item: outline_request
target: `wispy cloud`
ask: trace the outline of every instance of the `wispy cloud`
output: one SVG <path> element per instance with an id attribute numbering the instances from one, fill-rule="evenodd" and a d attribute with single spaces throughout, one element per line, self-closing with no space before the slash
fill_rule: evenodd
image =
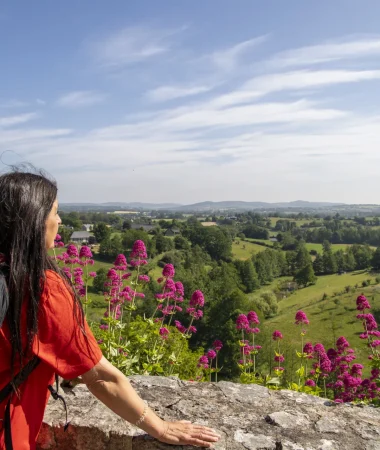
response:
<path id="1" fill-rule="evenodd" d="M 215 52 L 212 54 L 210 56 L 211 61 L 220 68 L 224 70 L 230 70 L 234 68 L 238 62 L 240 57 L 254 48 L 262 44 L 268 39 L 269 35 L 265 35 L 241 42 L 233 46 L 220 51 Z"/>
<path id="2" fill-rule="evenodd" d="M 376 80 L 380 79 L 380 70 L 355 71 L 341 70 L 320 70 L 316 71 L 310 70 L 301 70 L 297 71 L 280 73 L 270 73 L 266 75 L 254 78 L 248 81 L 239 89 L 223 95 L 214 100 L 216 105 L 223 106 L 241 103 L 247 103 L 271 93 L 283 91 L 300 91 L 310 88 L 316 89 L 339 84 L 355 83 L 363 81 Z"/>
<path id="3" fill-rule="evenodd" d="M 25 107 L 29 105 L 27 102 L 21 101 L 14 99 L 12 99 L 8 100 L 0 101 L 0 108 L 5 108 L 3 109 L 10 108 L 8 109 L 14 108 L 18 108 Z"/>
<path id="4" fill-rule="evenodd" d="M 374 38 L 348 39 L 337 41 L 327 42 L 319 45 L 307 46 L 286 51 L 279 53 L 269 60 L 269 63 L 277 67 L 300 66 L 312 65 L 345 59 L 360 58 L 375 55 L 380 55 L 380 37 L 372 37 Z"/>
<path id="5" fill-rule="evenodd" d="M 46 105 L 46 101 L 43 100 L 39 98 L 38 99 L 37 97 L 36 102 L 39 106 L 44 106 Z"/>
<path id="6" fill-rule="evenodd" d="M 111 68 L 115 68 L 141 62 L 147 60 L 164 53 L 170 49 L 170 37 L 179 30 L 166 30 L 137 26 L 123 29 L 100 40 L 90 43 L 90 50 L 96 62 L 103 66 Z"/>
<path id="7" fill-rule="evenodd" d="M 90 106 L 96 104 L 101 103 L 106 100 L 106 95 L 98 92 L 90 91 L 74 91 L 61 96 L 56 102 L 58 106 L 70 108 L 78 108 Z"/>
<path id="8" fill-rule="evenodd" d="M 26 114 L 22 114 L 13 116 L 4 117 L 0 117 L 0 127 L 3 128 L 11 127 L 17 125 L 28 122 L 38 117 L 39 116 L 35 113 L 24 113 Z"/>
<path id="9" fill-rule="evenodd" d="M 193 96 L 210 91 L 215 87 L 213 86 L 162 86 L 146 92 L 146 97 L 150 100 L 154 102 L 162 102 L 174 99 L 186 97 Z"/>

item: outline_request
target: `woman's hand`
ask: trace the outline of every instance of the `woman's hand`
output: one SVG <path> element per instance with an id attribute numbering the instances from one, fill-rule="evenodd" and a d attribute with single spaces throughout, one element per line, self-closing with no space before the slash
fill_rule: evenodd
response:
<path id="1" fill-rule="evenodd" d="M 201 425 L 193 424 L 188 421 L 181 421 L 177 422 L 164 422 L 164 431 L 157 439 L 164 443 L 175 445 L 192 445 L 197 447 L 212 448 L 212 444 L 218 441 L 220 437 L 210 428 Z"/>

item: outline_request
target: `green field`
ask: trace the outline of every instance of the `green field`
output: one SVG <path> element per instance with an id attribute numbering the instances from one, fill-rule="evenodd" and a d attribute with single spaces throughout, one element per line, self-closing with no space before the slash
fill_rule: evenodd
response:
<path id="1" fill-rule="evenodd" d="M 269 219 L 271 223 L 271 227 L 273 228 L 275 227 L 278 220 L 286 220 L 292 222 L 296 222 L 297 226 L 300 227 L 305 224 L 307 224 L 315 220 L 316 219 L 293 219 L 289 218 L 289 219 L 286 218 L 272 217 L 267 218 Z M 322 221 L 321 224 L 322 226 Z"/>
<path id="2" fill-rule="evenodd" d="M 322 254 L 323 250 L 323 245 L 319 243 L 306 243 L 306 247 L 308 251 L 314 250 Z M 346 250 L 346 248 L 350 245 L 346 244 L 332 244 L 331 247 L 332 247 L 332 251 L 335 252 L 339 250 Z"/>
<path id="3" fill-rule="evenodd" d="M 267 247 L 250 242 L 239 240 L 235 240 L 232 245 L 232 252 L 233 258 L 242 260 L 246 260 L 252 257 L 252 255 L 256 254 L 265 250 Z"/>
<path id="4" fill-rule="evenodd" d="M 355 301 L 357 296 L 363 293 L 367 295 L 373 308 L 380 312 L 380 287 L 375 284 L 374 277 L 366 272 L 355 272 L 348 274 L 319 277 L 316 285 L 303 289 L 298 290 L 279 301 L 279 311 L 276 317 L 265 321 L 265 325 L 270 333 L 276 329 L 281 330 L 291 344 L 296 345 L 300 342 L 299 334 L 300 330 L 294 324 L 294 318 L 297 311 L 301 309 L 306 313 L 310 321 L 305 339 L 314 342 L 321 342 L 327 347 L 332 346 L 334 341 L 340 336 L 344 335 L 348 340 L 357 353 L 358 360 L 365 363 L 368 353 L 363 341 L 359 339 L 359 335 L 362 331 L 361 323 L 356 319 Z M 361 282 L 368 279 L 372 280 L 373 285 L 362 289 Z M 352 286 L 354 291 L 347 293 L 342 293 L 346 286 Z M 277 285 L 278 281 L 272 286 L 268 286 L 266 290 Z M 327 293 L 327 298 L 323 301 L 323 295 Z M 353 287 L 359 285 L 357 289 Z"/>

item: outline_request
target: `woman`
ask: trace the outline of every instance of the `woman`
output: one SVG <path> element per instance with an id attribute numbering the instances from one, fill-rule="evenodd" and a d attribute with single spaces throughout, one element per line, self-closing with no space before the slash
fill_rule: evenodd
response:
<path id="1" fill-rule="evenodd" d="M 160 419 L 142 400 L 133 389 L 125 376 L 104 358 L 84 318 L 81 305 L 69 281 L 47 254 L 47 249 L 54 247 L 54 240 L 61 220 L 58 214 L 57 186 L 44 175 L 15 171 L 0 176 L 0 392 L 14 380 L 18 380 L 17 375 L 35 360 L 39 362 L 23 384 L 10 395 L 8 409 L 8 399 L 0 403 L 0 449 L 11 448 L 18 450 L 34 449 L 49 395 L 47 387 L 52 385 L 56 374 L 66 379 L 81 377 L 93 394 L 118 415 L 127 421 L 138 426 L 159 440 L 168 444 L 191 445 L 209 448 L 219 437 L 209 428 L 185 422 L 166 422 Z M 5 427 L 8 418 L 10 417 L 11 427 Z"/>

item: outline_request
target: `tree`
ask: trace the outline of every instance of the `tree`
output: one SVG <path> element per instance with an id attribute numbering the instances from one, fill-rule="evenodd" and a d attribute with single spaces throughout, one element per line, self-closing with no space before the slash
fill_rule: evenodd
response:
<path id="1" fill-rule="evenodd" d="M 297 272 L 311 263 L 311 259 L 310 255 L 304 243 L 300 242 L 298 246 L 298 247 L 295 258 L 295 271 Z"/>
<path id="2" fill-rule="evenodd" d="M 315 273 L 319 275 L 323 274 L 324 272 L 324 264 L 323 257 L 319 254 L 318 253 L 313 263 L 313 268 Z"/>
<path id="3" fill-rule="evenodd" d="M 180 250 L 187 250 L 190 248 L 190 244 L 187 239 L 182 236 L 178 235 L 174 237 L 174 243 L 175 249 Z"/>
<path id="4" fill-rule="evenodd" d="M 93 283 L 93 287 L 94 289 L 97 293 L 105 291 L 104 290 L 104 283 L 106 282 L 107 278 L 107 269 L 103 268 L 101 268 L 96 272 L 97 274 L 98 275 L 94 278 Z"/>
<path id="5" fill-rule="evenodd" d="M 372 259 L 372 267 L 376 270 L 380 270 L 380 247 L 378 247 L 375 252 Z"/>
<path id="6" fill-rule="evenodd" d="M 324 241 L 323 246 L 323 259 L 324 273 L 327 274 L 332 274 L 336 273 L 338 269 L 336 260 L 335 256 L 332 251 L 331 245 L 329 241 Z"/>
<path id="7" fill-rule="evenodd" d="M 310 262 L 309 264 L 297 272 L 294 277 L 294 281 L 301 287 L 305 287 L 311 284 L 315 284 L 317 278 L 315 275 L 312 264 Z"/>
<path id="8" fill-rule="evenodd" d="M 172 239 L 166 237 L 161 234 L 158 234 L 151 240 L 155 242 L 157 252 L 159 253 L 163 253 L 174 249 L 174 243 Z"/>
<path id="9" fill-rule="evenodd" d="M 111 235 L 111 231 L 104 222 L 100 222 L 94 225 L 93 232 L 95 237 L 97 241 L 97 242 L 101 243 Z"/>
<path id="10" fill-rule="evenodd" d="M 245 292 L 250 293 L 257 289 L 260 285 L 260 284 L 256 270 L 251 260 L 244 261 L 236 261 L 237 268 L 242 282 L 245 287 Z"/>

